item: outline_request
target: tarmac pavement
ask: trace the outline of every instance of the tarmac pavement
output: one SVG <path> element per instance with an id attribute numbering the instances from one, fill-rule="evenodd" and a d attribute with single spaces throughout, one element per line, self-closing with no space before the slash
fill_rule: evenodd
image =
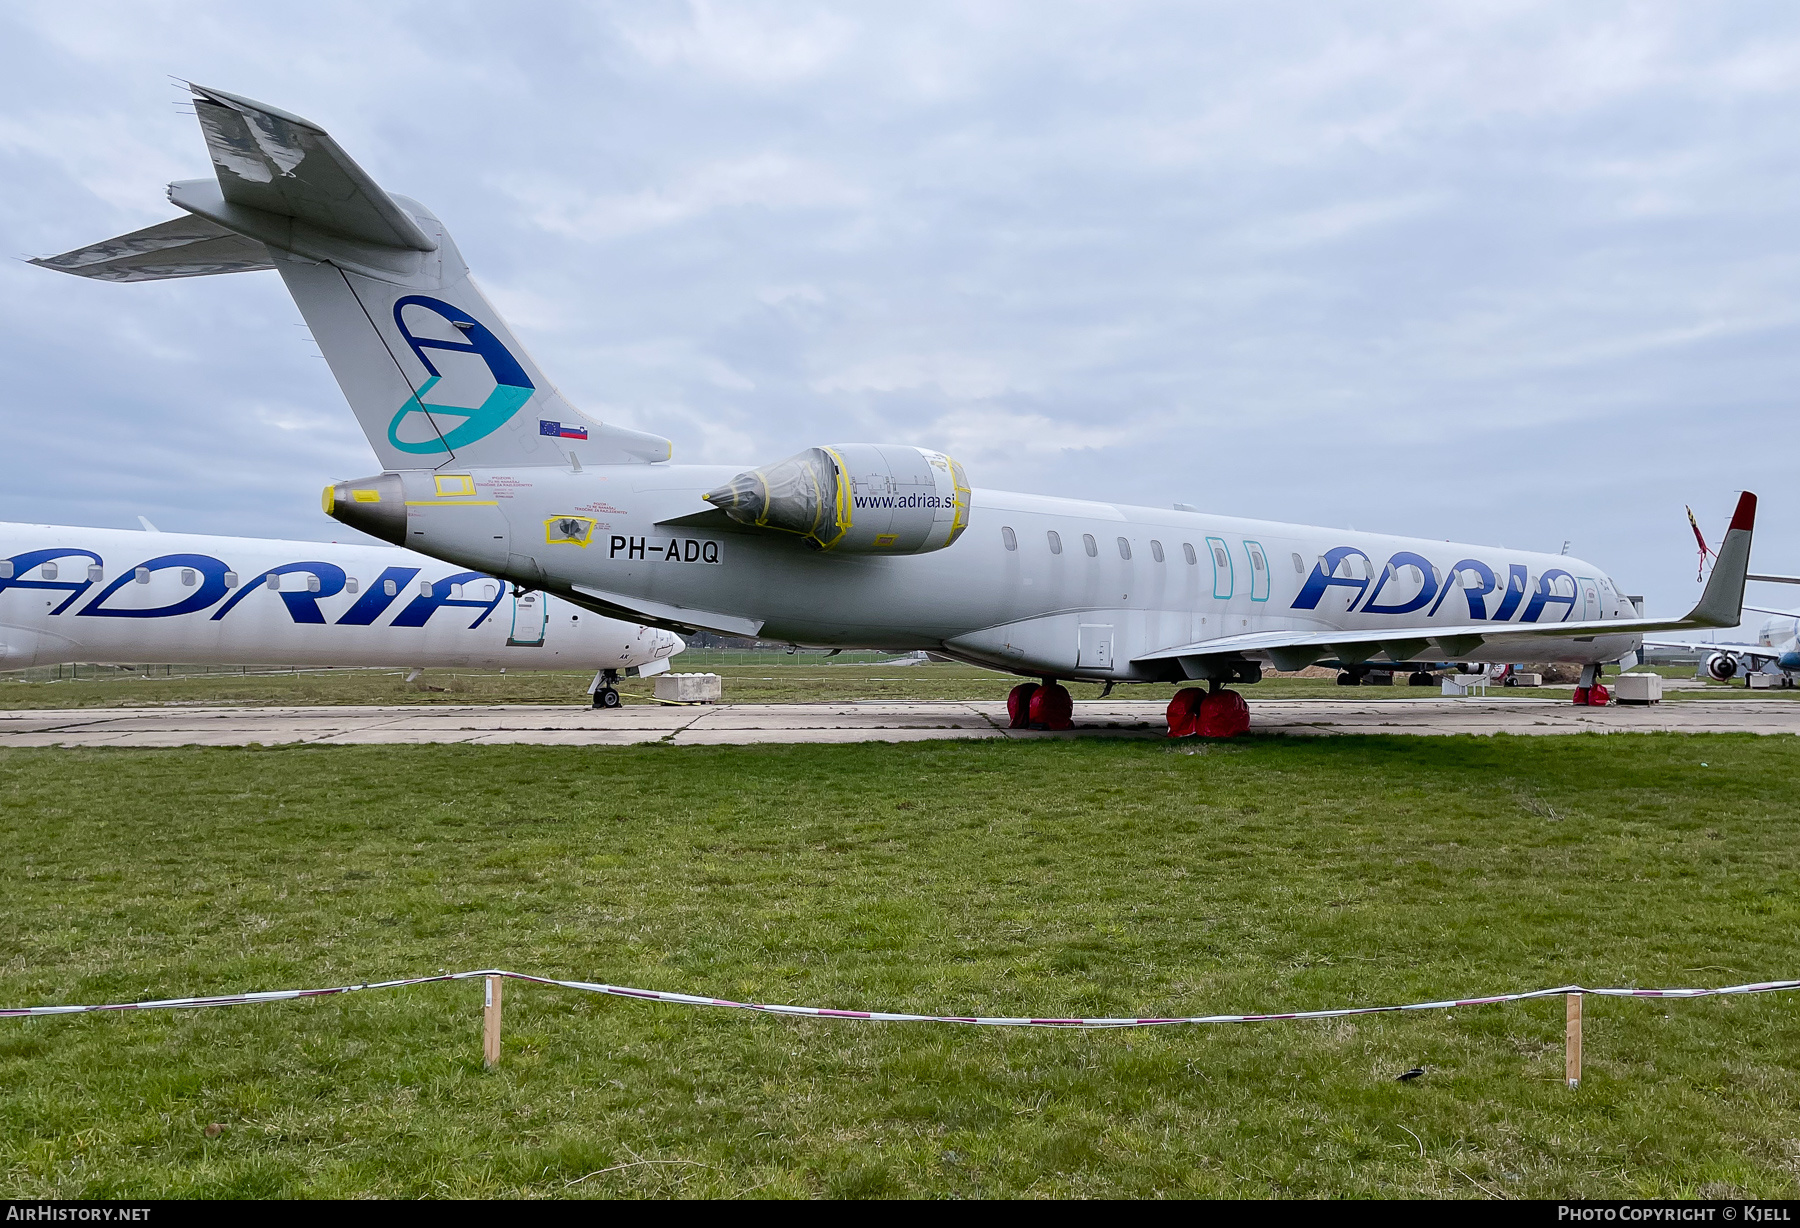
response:
<path id="1" fill-rule="evenodd" d="M 326 745 L 430 743 L 612 745 L 664 742 L 681 745 L 787 743 L 899 742 L 951 738 L 1166 737 L 1163 704 L 1110 699 L 1075 703 L 1074 731 L 1055 733 L 1009 729 L 1003 702 L 730 704 L 683 706 L 636 704 L 606 711 L 574 706 L 352 706 L 239 708 L 191 706 L 0 711 L 0 747 L 151 747 L 306 743 Z M 1365 700 L 1331 699 L 1258 701 L 1250 695 L 1251 733 L 1305 736 L 1356 734 L 1559 734 L 1632 731 L 1800 733 L 1800 701 L 1783 699 L 1686 700 L 1645 707 L 1584 708 L 1556 699 L 1496 697 Z"/>

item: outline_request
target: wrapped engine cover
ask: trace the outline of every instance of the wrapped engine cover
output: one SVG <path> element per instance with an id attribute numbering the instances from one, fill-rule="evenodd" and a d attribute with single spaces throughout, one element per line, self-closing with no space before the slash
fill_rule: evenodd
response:
<path id="1" fill-rule="evenodd" d="M 815 549 L 847 553 L 926 553 L 951 545 L 967 526 L 970 492 L 962 466 L 942 453 L 909 446 L 852 444 L 810 448 L 785 460 L 740 475 L 703 497 L 740 523 L 799 535 Z"/>

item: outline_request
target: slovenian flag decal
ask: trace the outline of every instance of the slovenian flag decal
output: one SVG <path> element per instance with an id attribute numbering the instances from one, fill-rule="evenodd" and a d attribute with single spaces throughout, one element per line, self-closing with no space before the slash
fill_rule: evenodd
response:
<path id="1" fill-rule="evenodd" d="M 589 438 L 586 428 L 562 424 L 557 422 L 540 420 L 540 434 L 546 436 L 585 441 Z"/>

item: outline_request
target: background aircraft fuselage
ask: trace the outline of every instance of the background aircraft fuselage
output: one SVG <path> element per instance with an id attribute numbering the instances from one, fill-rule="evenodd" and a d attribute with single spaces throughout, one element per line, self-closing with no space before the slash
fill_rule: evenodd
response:
<path id="1" fill-rule="evenodd" d="M 278 664 L 322 666 L 457 666 L 600 670 L 647 666 L 681 650 L 680 639 L 664 631 L 603 617 L 536 592 L 516 598 L 499 578 L 391 547 L 0 523 L 0 669 L 59 663 Z"/>

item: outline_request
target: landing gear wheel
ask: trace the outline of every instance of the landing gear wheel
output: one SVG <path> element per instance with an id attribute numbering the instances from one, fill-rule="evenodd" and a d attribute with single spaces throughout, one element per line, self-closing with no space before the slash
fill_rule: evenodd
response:
<path id="1" fill-rule="evenodd" d="M 1415 687 L 1424 687 L 1432 685 L 1434 680 L 1431 673 L 1424 671 L 1415 671 L 1409 675 L 1408 685 Z"/>
<path id="2" fill-rule="evenodd" d="M 1205 693 L 1198 688 L 1186 688 L 1177 692 L 1167 708 L 1168 736 L 1172 738 L 1193 737 L 1196 732 L 1195 723 L 1197 711 Z"/>
<path id="3" fill-rule="evenodd" d="M 1247 703 L 1238 692 L 1220 689 L 1210 692 L 1202 697 L 1196 711 L 1195 731 L 1201 738 L 1226 739 L 1238 736 L 1246 732 L 1250 724 Z"/>
<path id="4" fill-rule="evenodd" d="M 1014 687 L 1009 694 L 1007 704 L 1010 728 L 1029 728 L 1029 711 L 1032 697 L 1039 688 L 1037 683 L 1023 683 Z"/>
<path id="5" fill-rule="evenodd" d="M 620 707 L 622 703 L 619 693 L 610 687 L 606 687 L 595 692 L 593 699 L 593 706 L 598 709 L 602 708 L 607 709 Z"/>
<path id="6" fill-rule="evenodd" d="M 1028 720 L 1031 728 L 1053 731 L 1064 731 L 1072 728 L 1072 698 L 1066 688 L 1054 681 L 1048 681 L 1036 688 L 1030 698 L 1028 708 Z"/>
<path id="7" fill-rule="evenodd" d="M 1356 674 L 1348 671 L 1343 671 L 1338 674 L 1336 678 L 1336 684 L 1342 686 L 1355 686 L 1359 685 L 1360 680 Z"/>

